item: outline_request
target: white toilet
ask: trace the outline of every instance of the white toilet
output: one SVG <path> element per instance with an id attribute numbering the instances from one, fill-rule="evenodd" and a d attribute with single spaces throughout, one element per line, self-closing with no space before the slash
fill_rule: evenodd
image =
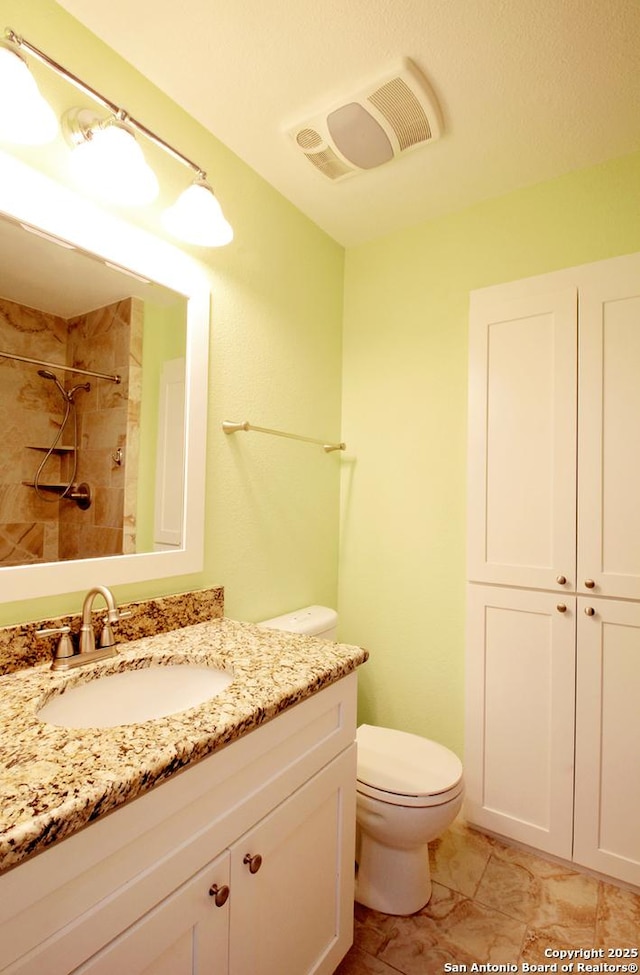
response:
<path id="1" fill-rule="evenodd" d="M 454 753 L 438 743 L 407 732 L 363 724 L 357 729 L 357 796 L 356 901 L 383 913 L 394 915 L 409 915 L 421 909 L 431 896 L 428 844 L 445 831 L 461 809 L 464 789 L 462 763 Z M 337 615 L 334 610 L 319 606 L 310 606 L 258 624 L 267 628 L 299 633 L 330 641 L 336 639 Z"/>
<path id="2" fill-rule="evenodd" d="M 358 759 L 357 764 L 357 854 L 356 901 L 385 914 L 408 915 L 420 910 L 428 901 L 431 895 L 428 843 L 440 836 L 448 827 L 461 809 L 464 789 L 461 761 L 453 752 L 438 743 L 407 732 L 361 724 L 357 732 Z"/>

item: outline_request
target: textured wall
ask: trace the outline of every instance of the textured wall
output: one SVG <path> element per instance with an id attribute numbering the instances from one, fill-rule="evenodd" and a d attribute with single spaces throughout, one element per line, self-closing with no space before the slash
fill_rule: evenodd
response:
<path id="1" fill-rule="evenodd" d="M 463 737 L 463 666 L 465 594 L 467 299 L 471 289 L 640 249 L 640 154 L 526 189 L 347 252 L 345 280 L 343 437 L 356 449 L 352 463 L 344 466 L 340 580 L 341 637 L 371 649 L 371 659 L 360 675 L 361 717 L 374 723 L 387 724 L 438 738 L 461 752 Z"/>
<path id="2" fill-rule="evenodd" d="M 123 587 L 116 594 L 121 601 L 223 583 L 228 615 L 242 619 L 260 619 L 315 601 L 336 604 L 337 582 L 340 459 L 311 446 L 249 434 L 226 437 L 221 430 L 222 419 L 248 419 L 253 423 L 329 439 L 340 439 L 343 250 L 177 106 L 50 0 L 0 0 L 3 25 L 10 26 L 205 167 L 235 231 L 235 242 L 223 250 L 191 250 L 208 272 L 212 294 L 205 559 L 203 573 Z M 149 157 L 163 184 L 164 197 L 155 206 L 120 212 L 123 216 L 160 235 L 159 210 L 185 187 L 185 168 L 151 149 Z M 27 591 L 22 602 L 0 605 L 0 622 L 9 623 L 76 609 L 82 596 L 62 593 L 57 599 L 29 600 Z M 70 187 L 66 150 L 61 138 L 49 147 L 15 150 L 16 156 Z M 37 74 L 43 91 L 62 109 L 78 104 L 78 94 L 41 68 Z M 212 92 L 211 97 L 225 98 L 225 92 Z M 98 582 L 88 571 L 87 584 Z"/>

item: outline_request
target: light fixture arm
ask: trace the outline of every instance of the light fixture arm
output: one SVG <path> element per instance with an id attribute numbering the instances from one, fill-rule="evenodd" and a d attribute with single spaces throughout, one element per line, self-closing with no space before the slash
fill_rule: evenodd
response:
<path id="1" fill-rule="evenodd" d="M 194 171 L 199 179 L 206 179 L 206 174 L 200 166 L 172 146 L 120 107 L 93 88 L 10 28 L 5 28 L 5 38 L 19 49 L 22 48 L 38 60 L 105 108 L 118 119 L 138 132 L 179 161 Z"/>

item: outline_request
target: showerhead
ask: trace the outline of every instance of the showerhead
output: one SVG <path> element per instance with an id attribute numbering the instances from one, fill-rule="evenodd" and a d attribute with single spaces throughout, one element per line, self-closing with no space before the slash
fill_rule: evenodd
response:
<path id="1" fill-rule="evenodd" d="M 64 400 L 70 404 L 74 402 L 74 397 L 78 390 L 90 390 L 90 383 L 84 383 L 76 385 L 67 391 L 54 373 L 45 369 L 38 370 L 38 375 L 43 378 L 54 382 Z"/>

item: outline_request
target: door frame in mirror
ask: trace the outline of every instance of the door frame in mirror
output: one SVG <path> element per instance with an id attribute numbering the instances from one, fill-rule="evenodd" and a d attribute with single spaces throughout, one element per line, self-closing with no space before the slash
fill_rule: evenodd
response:
<path id="1" fill-rule="evenodd" d="M 111 556 L 50 563 L 27 564 L 0 568 L 0 602 L 20 601 L 65 592 L 83 591 L 94 584 L 117 585 L 199 572 L 203 568 L 207 394 L 210 302 L 209 282 L 204 268 L 180 249 L 108 212 L 11 156 L 0 152 L 0 213 L 86 252 L 121 269 L 158 283 L 184 296 L 187 302 L 184 505 L 183 516 L 183 546 L 177 550 Z"/>

